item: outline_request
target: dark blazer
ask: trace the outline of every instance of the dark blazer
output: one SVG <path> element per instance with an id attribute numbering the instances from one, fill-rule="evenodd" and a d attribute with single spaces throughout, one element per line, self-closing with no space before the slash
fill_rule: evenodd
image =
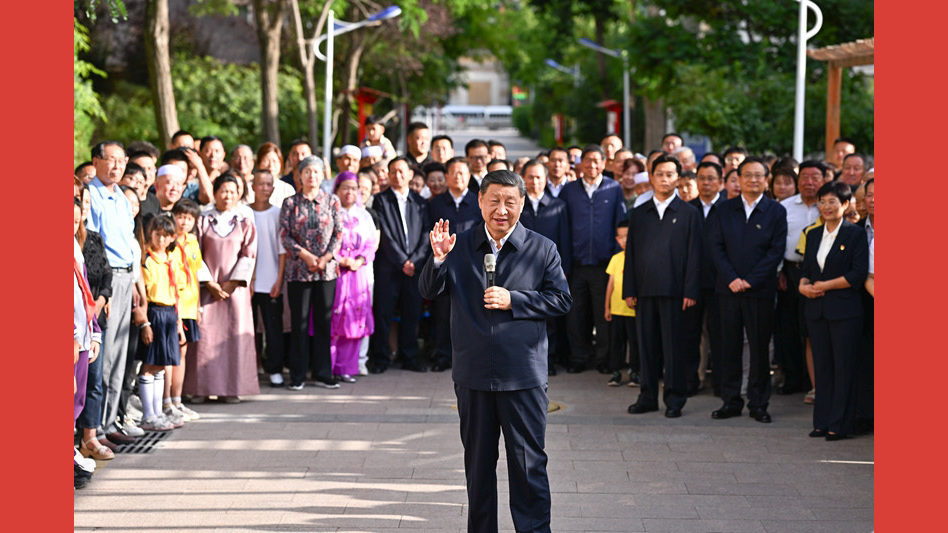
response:
<path id="1" fill-rule="evenodd" d="M 419 278 L 419 288 L 423 298 L 432 299 L 446 289 L 451 295 L 451 337 L 453 349 L 453 379 L 457 384 L 470 389 L 486 391 L 513 391 L 545 386 L 548 380 L 546 319 L 567 314 L 572 300 L 554 243 L 548 239 L 518 224 L 497 256 L 495 284 L 510 291 L 511 310 L 491 310 L 484 307 L 483 294 L 487 287 L 483 263 L 484 255 L 491 252 L 484 225 L 477 225 L 457 235 L 455 246 L 440 266 L 435 268 L 433 257 L 424 265 Z"/>
<path id="2" fill-rule="evenodd" d="M 429 232 L 440 219 L 449 220 L 449 231 L 453 233 L 459 233 L 479 223 L 483 223 L 482 215 L 478 204 L 477 195 L 468 191 L 462 199 L 460 206 L 456 206 L 453 197 L 448 190 L 431 198 L 428 203 L 428 209 L 432 226 L 428 228 Z"/>
<path id="3" fill-rule="evenodd" d="M 821 272 L 816 258 L 823 236 L 823 226 L 807 233 L 802 276 L 813 282 L 830 280 L 843 275 L 852 287 L 827 291 L 822 298 L 805 299 L 805 312 L 808 319 L 816 320 L 822 318 L 837 320 L 859 317 L 863 315 L 862 289 L 868 273 L 868 245 L 865 230 L 845 220 L 841 224 L 835 241 L 827 256 Z"/>
<path id="4" fill-rule="evenodd" d="M 786 247 L 787 225 L 786 210 L 780 203 L 763 195 L 748 220 L 745 214 L 742 196 L 717 202 L 709 214 L 708 227 L 712 259 L 717 271 L 716 291 L 721 294 L 732 294 L 727 284 L 740 277 L 751 285 L 751 289 L 738 294 L 750 297 L 773 298 L 776 294 L 777 267 L 782 259 Z"/>
<path id="5" fill-rule="evenodd" d="M 558 198 L 566 202 L 570 221 L 573 258 L 576 263 L 589 266 L 600 265 L 604 267 L 619 248 L 615 240 L 615 228 L 619 221 L 625 218 L 624 201 L 621 188 L 615 180 L 604 177 L 591 199 L 587 194 L 582 180 L 576 180 L 565 185 Z"/>
<path id="6" fill-rule="evenodd" d="M 706 218 L 704 215 L 703 205 L 700 198 L 695 198 L 689 203 L 697 209 L 702 216 L 701 220 L 703 236 L 702 237 L 702 246 L 700 284 L 702 289 L 707 290 L 714 290 L 717 277 L 711 253 L 711 248 L 710 235 L 708 225 L 708 220 L 715 208 L 725 197 L 720 194 L 715 199 Z"/>
<path id="7" fill-rule="evenodd" d="M 628 236 L 626 247 L 622 294 L 623 298 L 634 297 L 665 297 L 698 299 L 700 295 L 700 265 L 702 238 L 701 229 L 702 213 L 676 196 L 666 208 L 663 218 L 659 219 L 657 207 L 653 201 L 649 201 L 630 211 Z"/>
<path id="8" fill-rule="evenodd" d="M 572 261 L 572 243 L 570 237 L 569 221 L 565 202 L 552 196 L 547 190 L 539 201 L 538 208 L 535 212 L 532 203 L 529 198 L 525 198 L 524 208 L 519 221 L 528 229 L 536 232 L 553 241 L 559 252 L 562 265 L 567 276 L 571 273 Z"/>
<path id="9" fill-rule="evenodd" d="M 428 211 L 427 202 L 415 192 L 409 190 L 405 216 L 408 230 L 408 246 L 406 246 L 399 207 L 394 191 L 387 189 L 374 197 L 373 208 L 378 215 L 381 235 L 379 248 L 374 265 L 377 270 L 400 272 L 406 260 L 411 260 L 418 270 L 430 254 L 428 233 L 432 227 Z"/>

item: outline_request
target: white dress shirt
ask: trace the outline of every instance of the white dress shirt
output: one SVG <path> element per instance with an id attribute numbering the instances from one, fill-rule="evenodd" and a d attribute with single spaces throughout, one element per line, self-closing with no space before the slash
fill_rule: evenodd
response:
<path id="1" fill-rule="evenodd" d="M 465 188 L 462 192 L 460 196 L 455 196 L 449 189 L 448 191 L 452 198 L 454 202 L 457 210 L 459 208 L 461 203 L 468 192 L 469 189 Z"/>
<path id="2" fill-rule="evenodd" d="M 488 229 L 486 222 L 484 228 L 484 229 L 493 254 L 497 256 L 500 250 L 507 241 L 510 236 L 516 227 L 516 225 L 507 232 L 500 240 L 495 242 Z"/>
<path id="3" fill-rule="evenodd" d="M 742 203 L 743 204 L 746 216 L 747 221 L 751 215 L 753 211 L 760 202 L 764 194 L 760 194 L 752 203 L 748 204 L 746 200 L 743 195 L 741 195 Z"/>
<path id="4" fill-rule="evenodd" d="M 541 191 L 539 195 L 535 198 L 531 196 L 528 195 L 528 198 L 533 207 L 534 212 L 535 214 L 538 210 L 538 206 L 544 195 L 545 194 Z"/>
<path id="5" fill-rule="evenodd" d="M 819 216 L 819 211 L 816 200 L 808 207 L 799 194 L 798 194 L 782 200 L 781 204 L 786 209 L 788 230 L 784 258 L 787 262 L 797 263 L 803 260 L 796 250 L 802 232 L 805 228 L 815 223 Z"/>
<path id="6" fill-rule="evenodd" d="M 408 237 L 408 232 L 406 214 L 408 196 L 408 192 L 402 194 L 397 191 L 392 189 L 398 203 L 403 229 L 406 247 L 407 247 L 409 242 Z"/>
<path id="7" fill-rule="evenodd" d="M 674 199 L 675 198 L 674 194 L 669 196 L 666 200 L 660 201 L 653 196 L 652 200 L 656 207 L 660 219 L 662 221 L 665 210 Z"/>
<path id="8" fill-rule="evenodd" d="M 557 199 L 563 188 L 569 181 L 564 177 L 561 181 L 559 185 L 554 184 L 552 181 L 548 181 L 547 186 L 548 186 L 552 196 Z"/>
<path id="9" fill-rule="evenodd" d="M 840 222 L 832 232 L 828 231 L 826 223 L 823 226 L 823 233 L 821 242 L 816 257 L 817 262 L 822 272 L 826 258 L 828 255 L 834 244 L 840 228 L 843 222 Z"/>
<path id="10" fill-rule="evenodd" d="M 592 199 L 594 193 L 600 186 L 603 180 L 603 176 L 600 174 L 592 184 L 591 184 L 584 179 L 582 181 L 583 186 L 586 193 L 589 198 Z"/>

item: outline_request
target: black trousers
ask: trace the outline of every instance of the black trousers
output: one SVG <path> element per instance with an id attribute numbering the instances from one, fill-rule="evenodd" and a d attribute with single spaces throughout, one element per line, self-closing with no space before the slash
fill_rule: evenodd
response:
<path id="1" fill-rule="evenodd" d="M 331 356 L 331 316 L 335 293 L 336 280 L 329 281 L 293 282 L 286 284 L 291 314 L 291 355 L 289 365 L 291 384 L 304 383 L 308 368 L 312 373 L 313 378 L 328 380 L 332 379 Z M 309 337 L 309 325 L 311 312 L 315 335 Z"/>
<path id="2" fill-rule="evenodd" d="M 573 300 L 572 306 L 567 316 L 567 324 L 571 350 L 571 364 L 583 364 L 587 366 L 597 366 L 607 363 L 609 343 L 609 323 L 604 318 L 605 294 L 609 276 L 605 271 L 605 265 L 595 265 L 591 266 L 575 265 L 569 281 L 569 287 Z M 596 330 L 595 337 L 592 330 L 594 325 Z"/>
<path id="3" fill-rule="evenodd" d="M 813 350 L 813 355 L 816 395 L 813 416 L 813 428 L 840 434 L 852 434 L 856 408 L 856 399 L 857 361 L 860 354 L 863 317 L 842 320 L 808 319 L 807 324 Z"/>
<path id="4" fill-rule="evenodd" d="M 800 390 L 804 388 L 808 380 L 808 376 L 805 360 L 805 321 L 803 313 L 804 298 L 799 294 L 798 288 L 802 272 L 800 263 L 792 263 L 786 262 L 783 271 L 787 280 L 787 290 L 778 292 L 775 316 L 774 339 L 775 362 L 783 369 L 786 388 Z"/>
<path id="5" fill-rule="evenodd" d="M 629 353 L 629 365 L 632 373 L 640 373 L 640 359 L 635 317 L 631 316 L 613 315 L 610 327 L 610 340 L 609 367 L 612 372 L 619 372 L 625 364 L 625 356 L 627 349 Z"/>
<path id="6" fill-rule="evenodd" d="M 463 446 L 469 508 L 468 533 L 496 533 L 498 529 L 497 509 L 498 503 L 496 468 L 500 435 L 503 431 L 507 457 L 511 514 L 516 532 L 550 532 L 551 499 L 547 471 L 547 456 L 544 450 L 548 398 L 544 388 L 539 387 L 523 390 L 498 392 L 474 390 L 455 384 L 460 420 L 460 433 Z"/>
<path id="7" fill-rule="evenodd" d="M 664 382 L 663 401 L 667 408 L 682 409 L 687 399 L 686 357 L 687 337 L 682 330 L 684 324 L 681 298 L 649 297 L 641 297 L 637 299 L 635 320 L 638 331 L 641 363 L 639 404 L 657 407 L 659 383 L 664 366 Z"/>
<path id="8" fill-rule="evenodd" d="M 285 355 L 284 351 L 283 318 L 283 296 L 281 295 L 276 298 L 271 298 L 269 293 L 261 293 L 255 292 L 252 296 L 252 309 L 255 317 L 259 314 L 263 324 L 263 330 L 266 348 L 266 356 L 263 360 L 264 371 L 268 374 L 283 373 Z"/>
<path id="9" fill-rule="evenodd" d="M 370 362 L 378 368 L 387 368 L 390 362 L 389 339 L 392 321 L 397 311 L 399 316 L 398 331 L 398 354 L 404 362 L 417 362 L 419 346 L 417 328 L 422 305 L 422 298 L 418 289 L 418 281 L 416 276 L 408 277 L 402 271 L 394 272 L 377 270 L 373 304 L 374 308 L 375 330 L 371 338 Z"/>
<path id="10" fill-rule="evenodd" d="M 863 289 L 862 293 L 864 305 L 864 319 L 862 331 L 861 346 L 857 361 L 856 408 L 856 420 L 865 423 L 871 423 L 874 419 L 874 299 Z"/>
<path id="11" fill-rule="evenodd" d="M 743 409 L 744 402 L 741 396 L 743 335 L 746 330 L 750 353 L 750 359 L 747 394 L 747 405 L 749 409 L 764 409 L 768 408 L 771 391 L 769 352 L 769 342 L 773 331 L 774 305 L 772 298 L 762 298 L 731 294 L 725 295 L 719 294 L 720 309 L 722 326 L 722 366 L 721 397 L 725 406 Z"/>
<path id="12" fill-rule="evenodd" d="M 567 330 L 567 322 L 565 316 L 559 316 L 547 320 L 548 350 L 548 363 L 550 368 L 554 368 L 554 364 L 566 365 L 570 360 L 570 356 L 571 352 L 569 342 L 569 336 Z"/>
<path id="13" fill-rule="evenodd" d="M 436 350 L 434 360 L 436 363 L 445 364 L 452 364 L 452 348 L 450 332 L 450 308 L 451 302 L 449 294 L 445 292 L 437 296 L 433 303 L 434 311 L 434 322 Z"/>
<path id="14" fill-rule="evenodd" d="M 698 298 L 695 305 L 682 312 L 682 326 L 679 330 L 683 338 L 683 357 L 685 368 L 686 391 L 690 393 L 697 392 L 700 386 L 698 371 L 701 358 L 701 343 L 702 327 L 706 302 Z"/>
<path id="15" fill-rule="evenodd" d="M 701 305 L 703 314 L 703 326 L 707 331 L 710 350 L 711 383 L 714 390 L 719 392 L 721 385 L 721 377 L 723 373 L 722 355 L 723 351 L 720 306 L 717 293 L 712 289 L 702 289 L 699 305 Z"/>

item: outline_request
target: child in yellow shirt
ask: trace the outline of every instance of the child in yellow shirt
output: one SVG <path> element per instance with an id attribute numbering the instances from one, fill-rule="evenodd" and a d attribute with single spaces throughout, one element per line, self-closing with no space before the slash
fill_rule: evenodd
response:
<path id="1" fill-rule="evenodd" d="M 622 381 L 621 370 L 625 363 L 625 355 L 627 347 L 629 352 L 630 377 L 629 386 L 637 386 L 639 382 L 638 372 L 640 368 L 635 321 L 635 310 L 627 305 L 622 297 L 623 275 L 625 263 L 625 250 L 628 232 L 628 220 L 621 220 L 617 226 L 616 231 L 616 239 L 622 250 L 611 258 L 606 269 L 609 278 L 606 290 L 605 319 L 612 323 L 610 330 L 610 340 L 609 363 L 612 374 L 606 385 L 615 387 L 621 385 Z"/>

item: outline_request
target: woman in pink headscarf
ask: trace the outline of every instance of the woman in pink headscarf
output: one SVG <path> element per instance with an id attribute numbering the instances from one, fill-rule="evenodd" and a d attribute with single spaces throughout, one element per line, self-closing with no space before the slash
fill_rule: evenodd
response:
<path id="1" fill-rule="evenodd" d="M 342 172 L 336 178 L 335 193 L 339 198 L 343 213 L 344 230 L 340 248 L 336 255 L 339 268 L 331 324 L 331 349 L 333 364 L 333 374 L 341 381 L 351 383 L 357 380 L 352 376 L 358 373 L 360 345 L 374 330 L 369 273 L 379 241 L 379 235 L 371 216 L 363 206 L 360 197 L 357 174 L 350 172 Z"/>

